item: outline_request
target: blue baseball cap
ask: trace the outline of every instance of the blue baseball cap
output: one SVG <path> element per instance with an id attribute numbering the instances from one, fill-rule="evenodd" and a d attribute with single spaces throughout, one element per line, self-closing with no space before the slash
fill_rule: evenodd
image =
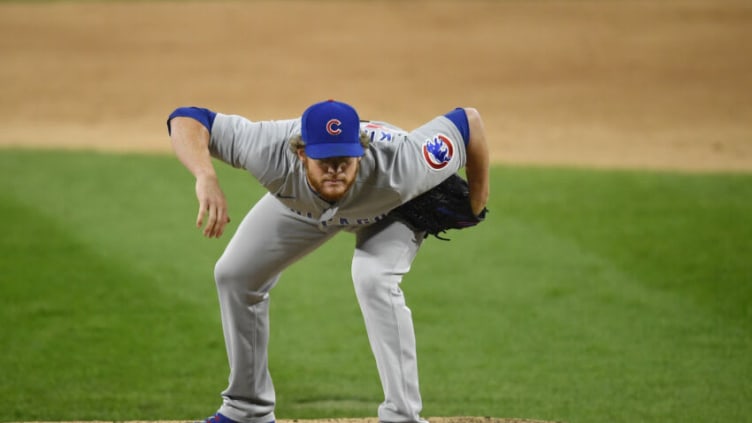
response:
<path id="1" fill-rule="evenodd" d="M 364 150 L 360 143 L 360 120 L 355 108 L 345 103 L 332 100 L 328 100 L 314 104 L 307 108 L 301 118 L 301 133 L 305 146 L 306 155 L 314 159 L 324 159 L 332 157 L 359 157 L 364 155 Z"/>

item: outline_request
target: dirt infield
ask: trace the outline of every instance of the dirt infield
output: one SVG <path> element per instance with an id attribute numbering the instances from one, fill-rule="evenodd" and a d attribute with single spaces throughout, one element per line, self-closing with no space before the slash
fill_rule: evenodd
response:
<path id="1" fill-rule="evenodd" d="M 457 105 L 475 106 L 483 113 L 496 162 L 542 163 L 705 170 L 752 170 L 752 58 L 746 45 L 752 38 L 752 5 L 747 1 L 580 1 L 576 0 L 396 2 L 396 1 L 177 2 L 0 4 L 0 93 L 0 145 L 159 151 L 169 150 L 163 118 L 177 105 L 195 104 L 259 119 L 297 116 L 311 102 L 333 97 L 356 104 L 363 116 L 389 120 L 407 129 Z"/>

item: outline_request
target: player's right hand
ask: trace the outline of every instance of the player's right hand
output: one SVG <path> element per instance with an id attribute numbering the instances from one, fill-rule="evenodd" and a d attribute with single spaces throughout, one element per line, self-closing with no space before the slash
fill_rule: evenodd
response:
<path id="1" fill-rule="evenodd" d="M 197 228 L 203 228 L 203 235 L 210 238 L 218 238 L 223 234 L 226 224 L 230 222 L 230 218 L 228 214 L 226 198 L 220 187 L 216 176 L 205 176 L 196 178 L 196 194 L 199 204 L 199 208 L 196 223 Z M 204 220 L 206 217 L 206 224 L 204 227 Z"/>

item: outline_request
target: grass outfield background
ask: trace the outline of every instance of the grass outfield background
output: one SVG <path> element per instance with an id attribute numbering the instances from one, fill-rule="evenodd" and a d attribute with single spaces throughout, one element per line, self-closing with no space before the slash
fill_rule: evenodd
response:
<path id="1" fill-rule="evenodd" d="M 416 322 L 426 416 L 484 415 L 578 422 L 750 422 L 752 384 L 752 175 L 619 171 L 499 166 L 492 170 L 494 192 L 488 221 L 477 229 L 450 233 L 451 243 L 429 238 L 403 285 Z M 4 224 L 0 244 L 0 408 L 2 421 L 200 419 L 219 405 L 218 392 L 226 385 L 227 369 L 211 269 L 228 239 L 206 240 L 193 226 L 196 208 L 191 177 L 172 156 L 0 150 L 0 219 Z M 271 367 L 278 393 L 278 418 L 371 417 L 382 395 L 348 273 L 354 238 L 344 233 L 288 270 L 272 294 Z M 235 226 L 262 192 L 246 173 L 219 166 Z"/>

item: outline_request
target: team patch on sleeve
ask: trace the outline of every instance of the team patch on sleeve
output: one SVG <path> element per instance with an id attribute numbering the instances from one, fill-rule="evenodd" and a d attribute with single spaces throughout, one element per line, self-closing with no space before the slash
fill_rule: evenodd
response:
<path id="1" fill-rule="evenodd" d="M 447 166 L 451 160 L 454 154 L 454 144 L 450 138 L 443 134 L 436 134 L 431 138 L 427 139 L 422 146 L 423 157 L 427 165 L 434 170 L 440 170 Z"/>

